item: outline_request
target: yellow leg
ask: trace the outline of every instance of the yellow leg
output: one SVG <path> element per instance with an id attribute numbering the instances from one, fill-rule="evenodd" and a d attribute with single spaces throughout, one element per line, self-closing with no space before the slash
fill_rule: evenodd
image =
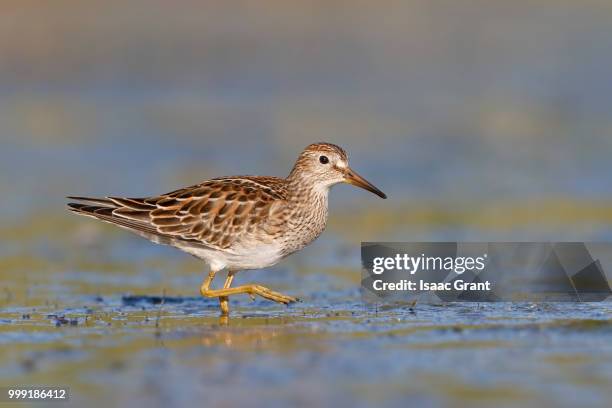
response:
<path id="1" fill-rule="evenodd" d="M 297 302 L 299 299 L 289 296 L 287 296 L 271 290 L 263 286 L 254 284 L 244 285 L 233 288 L 225 287 L 222 289 L 210 289 L 210 285 L 217 271 L 211 270 L 208 276 L 203 283 L 200 289 L 201 294 L 205 297 L 219 297 L 221 302 L 221 309 L 223 314 L 223 303 L 224 299 L 231 295 L 240 294 L 248 294 L 253 298 L 257 295 L 269 300 L 284 304 L 288 304 L 292 302 Z M 233 279 L 229 275 L 225 283 L 229 285 Z"/>
<path id="2" fill-rule="evenodd" d="M 229 315 L 229 311 L 228 298 L 227 296 L 220 296 L 219 298 L 220 302 L 221 312 L 222 315 Z M 229 270 L 228 273 L 226 280 L 223 287 L 225 289 L 229 288 L 234 278 L 235 271 L 234 271 Z"/>

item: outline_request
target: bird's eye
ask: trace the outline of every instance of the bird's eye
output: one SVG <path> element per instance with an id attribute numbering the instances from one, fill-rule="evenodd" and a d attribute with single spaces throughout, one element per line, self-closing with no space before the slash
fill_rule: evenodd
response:
<path id="1" fill-rule="evenodd" d="M 321 164 L 328 164 L 329 162 L 329 160 L 327 156 L 326 156 L 323 155 L 319 157 L 319 160 Z"/>

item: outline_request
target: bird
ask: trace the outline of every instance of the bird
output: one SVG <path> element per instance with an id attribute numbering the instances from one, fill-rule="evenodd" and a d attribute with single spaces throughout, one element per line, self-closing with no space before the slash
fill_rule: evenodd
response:
<path id="1" fill-rule="evenodd" d="M 92 217 L 115 225 L 137 234 L 155 243 L 173 246 L 204 261 L 210 269 L 200 288 L 201 295 L 208 298 L 218 298 L 221 316 L 229 316 L 229 295 L 248 294 L 253 300 L 257 296 L 286 305 L 300 300 L 294 297 L 282 294 L 256 283 L 231 287 L 236 272 L 271 267 L 289 255 L 302 249 L 316 239 L 325 229 L 328 216 L 328 197 L 331 186 L 345 182 L 362 188 L 386 200 L 387 195 L 349 167 L 348 156 L 344 149 L 332 143 L 321 142 L 308 145 L 300 154 L 287 178 L 248 175 L 215 178 L 161 195 L 141 198 L 132 198 L 108 196 L 102 198 L 75 196 L 68 196 L 68 209 L 77 214 Z M 212 289 L 211 284 L 216 274 L 225 269 L 228 274 L 222 289 Z"/>

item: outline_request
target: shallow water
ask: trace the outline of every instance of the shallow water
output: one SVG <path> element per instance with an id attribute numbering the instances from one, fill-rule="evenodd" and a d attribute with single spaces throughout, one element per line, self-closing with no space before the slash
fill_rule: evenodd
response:
<path id="1" fill-rule="evenodd" d="M 70 405 L 192 406 L 195 402 L 221 406 L 247 405 L 254 406 L 318 405 L 363 406 L 404 406 L 407 400 L 422 406 L 458 406 L 471 405 L 606 406 L 612 395 L 612 306 L 608 303 L 512 304 L 508 303 L 406 304 L 363 304 L 359 290 L 358 255 L 340 245 L 333 232 L 320 243 L 273 269 L 238 274 L 238 282 L 257 282 L 299 297 L 304 301 L 287 307 L 241 295 L 230 299 L 231 315 L 228 321 L 218 318 L 218 301 L 200 298 L 197 291 L 204 272 L 200 263 L 173 250 L 157 246 L 107 228 L 93 228 L 88 239 L 74 242 L 74 235 L 85 236 L 79 220 L 66 226 L 67 234 L 25 256 L 3 256 L 3 274 L 7 277 L 0 299 L 1 384 L 30 384 L 70 386 Z M 63 251 L 64 245 L 73 245 L 74 251 Z"/>
<path id="2" fill-rule="evenodd" d="M 228 322 L 218 319 L 216 302 L 186 297 L 159 302 L 159 298 L 144 297 L 139 300 L 116 297 L 82 299 L 78 307 L 44 306 L 33 308 L 11 308 L 3 310 L 0 328 L 2 335 L 3 383 L 70 385 L 73 406 L 80 406 L 93 397 L 108 404 L 189 406 L 194 401 L 235 405 L 271 406 L 326 404 L 403 406 L 406 398 L 427 406 L 487 404 L 506 406 L 527 404 L 572 406 L 605 405 L 610 398 L 612 378 L 611 307 L 599 304 L 512 305 L 508 304 L 452 304 L 440 306 L 420 305 L 413 307 L 363 307 L 356 291 L 342 291 L 286 308 L 262 302 L 233 301 L 233 313 Z"/>

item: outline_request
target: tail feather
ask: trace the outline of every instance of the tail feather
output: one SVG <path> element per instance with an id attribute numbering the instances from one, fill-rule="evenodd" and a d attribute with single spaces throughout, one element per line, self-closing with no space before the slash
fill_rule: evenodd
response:
<path id="1" fill-rule="evenodd" d="M 104 205 L 96 205 L 71 202 L 67 204 L 69 210 L 77 214 L 91 217 L 120 226 L 154 241 L 159 242 L 170 237 L 158 231 L 156 227 L 150 224 L 145 217 L 146 212 L 142 211 L 138 219 L 130 219 L 121 216 L 122 212 L 129 211 L 124 207 L 120 207 L 113 201 L 106 199 L 83 197 L 67 197 L 71 199 L 84 201 L 88 203 L 98 203 Z"/>
<path id="2" fill-rule="evenodd" d="M 114 206 L 119 207 L 126 207 L 132 210 L 145 211 L 149 211 L 157 208 L 155 205 L 146 203 L 144 200 L 145 199 L 135 198 L 108 197 L 108 199 Z"/>
<path id="3" fill-rule="evenodd" d="M 73 202 L 67 204 L 70 211 L 81 214 L 86 215 L 97 217 L 103 215 L 112 216 L 112 212 L 114 208 L 111 207 L 95 205 L 79 203 L 71 203 Z"/>
<path id="4" fill-rule="evenodd" d="M 152 223 L 150 213 L 157 208 L 155 204 L 151 204 L 140 198 L 124 198 L 114 197 L 100 198 L 69 196 L 68 199 L 82 201 L 81 203 L 75 202 L 69 202 L 67 205 L 69 210 L 77 214 L 92 217 L 118 226 L 128 230 L 157 243 L 170 245 L 174 245 L 179 241 L 189 241 L 193 244 L 202 245 L 199 242 L 174 235 L 158 230 L 157 226 Z"/>
<path id="5" fill-rule="evenodd" d="M 117 205 L 107 198 L 98 198 L 88 197 L 72 196 L 68 196 L 65 198 L 72 200 L 81 201 L 99 204 L 105 206 L 115 206 Z"/>

